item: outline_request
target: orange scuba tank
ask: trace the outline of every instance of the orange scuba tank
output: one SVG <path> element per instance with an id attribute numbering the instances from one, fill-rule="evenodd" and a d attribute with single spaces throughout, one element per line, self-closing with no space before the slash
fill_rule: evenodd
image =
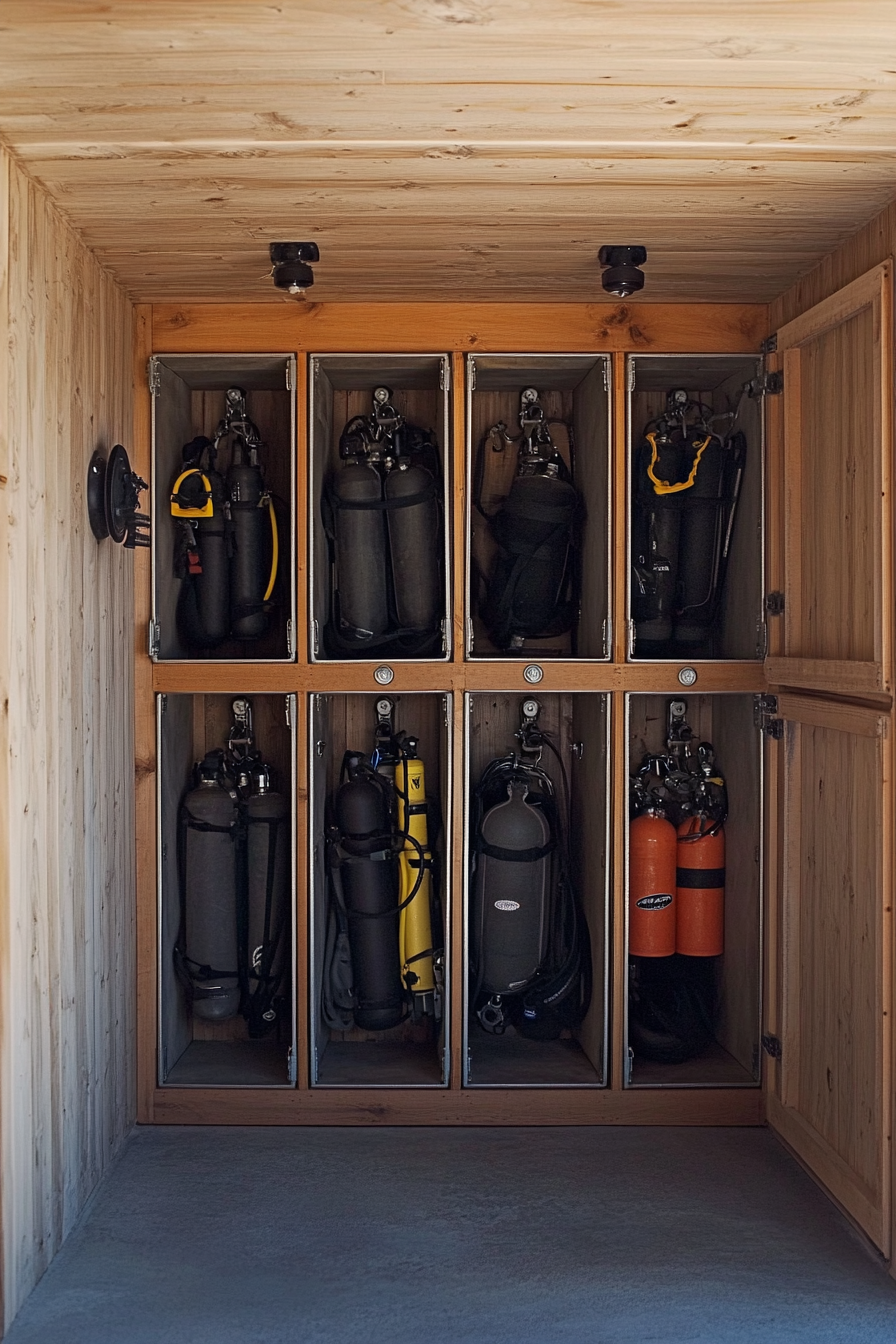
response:
<path id="1" fill-rule="evenodd" d="M 675 828 L 658 809 L 650 809 L 631 820 L 629 838 L 629 951 L 632 955 L 647 957 L 665 957 L 673 955 L 676 949 L 676 878 L 677 840 Z"/>
<path id="2" fill-rule="evenodd" d="M 698 957 L 720 956 L 724 948 L 725 837 L 723 825 L 699 814 L 688 818 L 680 824 L 677 831 L 676 928 L 676 951 L 681 954 Z"/>

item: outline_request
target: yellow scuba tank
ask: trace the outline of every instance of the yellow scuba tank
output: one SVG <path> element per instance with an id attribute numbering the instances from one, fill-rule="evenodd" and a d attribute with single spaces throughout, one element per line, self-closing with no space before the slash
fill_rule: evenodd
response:
<path id="1" fill-rule="evenodd" d="M 399 856 L 400 878 L 400 913 L 399 946 L 402 981 L 412 994 L 413 1016 L 433 1014 L 435 985 L 431 907 L 432 859 L 428 838 L 424 764 L 417 755 L 417 739 L 410 737 L 404 740 L 400 757 L 395 766 L 395 788 L 397 796 L 397 823 L 399 832 L 406 837 Z"/>

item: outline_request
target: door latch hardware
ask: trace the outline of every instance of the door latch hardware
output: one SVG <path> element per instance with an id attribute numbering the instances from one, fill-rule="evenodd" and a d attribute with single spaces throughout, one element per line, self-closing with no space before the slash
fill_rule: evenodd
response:
<path id="1" fill-rule="evenodd" d="M 776 717 L 778 708 L 778 701 L 775 695 L 754 695 L 754 724 L 763 734 L 772 739 L 777 740 L 783 739 L 784 727 L 784 720 Z"/>

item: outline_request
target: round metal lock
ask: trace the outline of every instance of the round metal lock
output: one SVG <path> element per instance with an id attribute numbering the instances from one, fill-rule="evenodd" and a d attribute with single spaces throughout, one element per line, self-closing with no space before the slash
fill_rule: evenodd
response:
<path id="1" fill-rule="evenodd" d="M 525 681 L 530 684 L 537 684 L 541 682 L 544 674 L 541 666 L 533 663 L 528 665 L 524 668 L 523 675 Z"/>
<path id="2" fill-rule="evenodd" d="M 394 670 L 389 666 L 384 664 L 377 667 L 374 673 L 374 680 L 380 685 L 388 685 L 394 680 Z"/>
<path id="3" fill-rule="evenodd" d="M 678 676 L 679 683 L 687 687 L 693 686 L 697 681 L 697 672 L 695 668 L 688 666 L 680 669 Z"/>
<path id="4" fill-rule="evenodd" d="M 385 717 L 391 715 L 394 707 L 393 702 L 389 699 L 383 698 L 376 701 L 376 713 L 381 717 Z"/>
<path id="5" fill-rule="evenodd" d="M 533 699 L 528 699 L 523 702 L 521 707 L 523 714 L 528 718 L 533 718 L 537 717 L 540 711 L 539 703 Z"/>

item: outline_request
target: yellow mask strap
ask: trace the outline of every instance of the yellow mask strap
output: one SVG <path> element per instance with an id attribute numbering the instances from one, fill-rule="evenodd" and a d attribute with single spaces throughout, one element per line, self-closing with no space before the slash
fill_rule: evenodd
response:
<path id="1" fill-rule="evenodd" d="M 654 471 L 658 459 L 659 451 L 657 445 L 655 432 L 648 432 L 645 437 L 652 450 L 652 457 L 647 469 L 648 476 L 654 487 L 654 493 L 658 495 L 667 495 L 681 492 L 690 488 L 694 485 L 698 469 L 703 453 L 710 442 L 710 434 L 697 446 L 697 450 L 690 473 L 686 481 L 673 484 L 658 478 Z"/>

